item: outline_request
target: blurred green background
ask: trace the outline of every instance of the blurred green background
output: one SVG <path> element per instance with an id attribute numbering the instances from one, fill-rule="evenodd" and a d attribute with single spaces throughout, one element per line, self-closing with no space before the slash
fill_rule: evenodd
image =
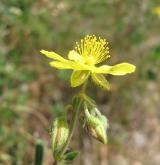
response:
<path id="1" fill-rule="evenodd" d="M 78 91 L 70 88 L 69 80 L 70 73 L 65 71 L 57 71 L 48 65 L 48 60 L 39 53 L 40 49 L 53 50 L 66 57 L 69 50 L 73 48 L 74 44 L 87 34 L 95 34 L 109 40 L 111 58 L 107 61 L 111 65 L 125 61 L 132 63 L 137 66 L 137 71 L 133 74 L 121 77 L 108 77 L 111 84 L 111 91 L 107 92 L 96 88 L 92 83 L 89 87 L 88 92 L 92 97 L 96 99 L 100 110 L 106 115 L 109 120 L 110 126 L 108 133 L 109 145 L 103 145 L 87 136 L 83 130 L 77 131 L 74 136 L 71 146 L 73 148 L 78 148 L 81 152 L 80 156 L 72 163 L 78 165 L 160 165 L 160 66 L 160 15 L 152 14 L 152 9 L 160 5 L 158 0 L 74 0 L 1 0 L 0 3 L 0 165 L 32 165 L 34 158 L 35 142 L 37 138 L 43 138 L 45 145 L 45 155 L 44 160 L 46 165 L 52 164 L 53 160 L 50 145 L 50 138 L 49 131 L 52 120 L 57 116 L 62 114 L 64 109 L 64 105 L 70 102 L 72 96 Z"/>

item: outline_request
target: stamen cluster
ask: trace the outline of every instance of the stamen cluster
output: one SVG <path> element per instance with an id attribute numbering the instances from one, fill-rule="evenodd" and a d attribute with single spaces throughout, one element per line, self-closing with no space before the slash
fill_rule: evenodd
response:
<path id="1" fill-rule="evenodd" d="M 82 38 L 80 43 L 76 42 L 76 46 L 75 49 L 83 58 L 86 64 L 90 64 L 92 65 L 97 64 L 105 60 L 110 57 L 109 52 L 108 42 L 106 42 L 106 39 L 102 39 L 101 37 L 98 38 L 94 35 L 87 35 L 83 40 Z"/>

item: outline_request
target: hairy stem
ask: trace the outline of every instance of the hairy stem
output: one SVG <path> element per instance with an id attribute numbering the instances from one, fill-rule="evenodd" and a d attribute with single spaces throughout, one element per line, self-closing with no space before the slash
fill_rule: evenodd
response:
<path id="1" fill-rule="evenodd" d="M 60 154 L 59 155 L 60 160 L 61 159 L 66 151 L 70 142 L 73 135 L 73 131 L 74 132 L 77 121 L 80 108 L 81 102 L 79 102 L 79 103 L 73 114 L 73 115 L 70 126 L 70 132 L 67 140 L 63 148 L 62 149 Z"/>
<path id="2" fill-rule="evenodd" d="M 70 126 L 70 130 L 68 138 L 59 155 L 59 159 L 61 159 L 66 151 L 73 135 L 77 121 L 80 109 L 81 104 L 81 100 L 76 107 L 78 108 L 74 109 L 74 110 Z M 80 93 L 85 93 L 85 91 L 87 84 L 87 80 L 85 84 L 84 82 L 84 85 L 83 85 L 81 90 Z"/>

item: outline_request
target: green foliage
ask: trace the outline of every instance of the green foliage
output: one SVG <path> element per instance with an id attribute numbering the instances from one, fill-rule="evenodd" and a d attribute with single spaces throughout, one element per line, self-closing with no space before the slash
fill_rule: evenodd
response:
<path id="1" fill-rule="evenodd" d="M 160 46 L 157 46 L 153 51 L 151 55 L 152 55 L 154 60 L 160 60 Z"/>
<path id="2" fill-rule="evenodd" d="M 68 151 L 70 152 L 66 152 L 64 155 L 63 159 L 68 162 L 69 161 L 73 161 L 79 153 L 78 151 L 70 151 L 72 152 Z"/>
<path id="3" fill-rule="evenodd" d="M 44 148 L 44 145 L 42 140 L 38 139 L 36 143 L 35 157 L 35 165 L 42 165 L 43 163 Z"/>

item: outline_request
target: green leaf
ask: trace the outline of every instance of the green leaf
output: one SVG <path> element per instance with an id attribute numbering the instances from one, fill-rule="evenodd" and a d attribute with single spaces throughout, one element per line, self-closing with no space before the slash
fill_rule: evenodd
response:
<path id="1" fill-rule="evenodd" d="M 66 152 L 64 155 L 63 159 L 66 161 L 71 161 L 75 159 L 79 153 L 78 151 L 69 151 L 71 152 Z"/>
<path id="2" fill-rule="evenodd" d="M 35 165 L 42 165 L 43 164 L 43 160 L 44 148 L 43 141 L 39 139 L 38 139 L 36 143 L 36 147 L 35 158 Z"/>
<path id="3" fill-rule="evenodd" d="M 76 87 L 81 85 L 86 81 L 90 74 L 90 72 L 88 71 L 73 71 L 72 75 L 71 76 L 71 87 Z"/>
<path id="4" fill-rule="evenodd" d="M 106 79 L 102 74 L 98 74 L 92 73 L 91 77 L 92 77 L 93 80 L 96 85 L 100 86 L 100 87 L 105 89 L 108 90 L 110 89 L 110 87 L 109 83 Z"/>

